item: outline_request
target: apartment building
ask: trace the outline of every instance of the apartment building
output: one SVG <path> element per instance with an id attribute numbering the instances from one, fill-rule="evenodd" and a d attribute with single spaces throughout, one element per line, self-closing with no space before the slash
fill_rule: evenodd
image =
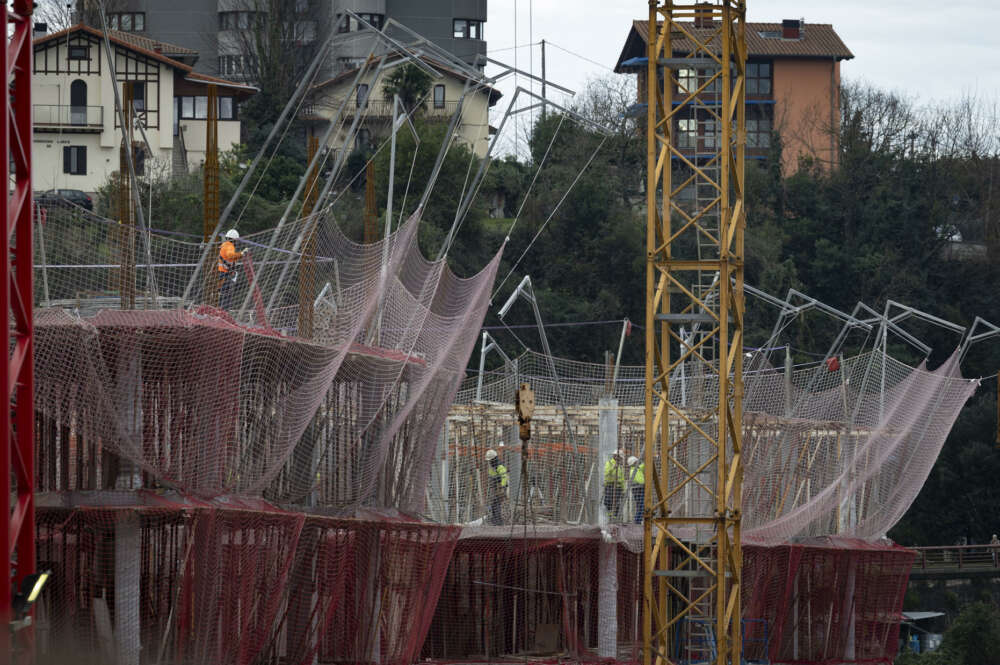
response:
<path id="1" fill-rule="evenodd" d="M 764 159 L 770 150 L 773 130 L 781 136 L 783 151 L 783 168 L 787 174 L 797 170 L 800 158 L 808 157 L 822 164 L 835 164 L 838 152 L 840 63 L 854 56 L 830 24 L 807 24 L 802 18 L 773 23 L 747 23 L 746 104 L 747 158 Z M 691 108 L 685 116 L 676 118 L 673 128 L 678 147 L 691 157 L 714 153 L 721 137 L 720 129 L 710 113 Z M 637 75 L 637 101 L 646 103 L 646 66 L 648 21 L 638 20 L 633 22 L 615 69 L 619 73 Z M 675 71 L 674 97 L 686 96 L 698 90 L 715 73 L 706 69 L 688 68 Z M 707 19 L 687 26 L 698 39 L 708 39 L 717 28 Z M 702 90 L 701 98 L 708 106 L 720 92 L 717 81 Z M 673 41 L 675 57 L 683 57 L 691 47 L 682 37 Z"/>
<path id="2" fill-rule="evenodd" d="M 290 51 L 301 50 L 299 57 L 311 57 L 311 49 L 320 38 L 332 31 L 341 35 L 324 67 L 323 74 L 329 78 L 357 65 L 369 52 L 373 38 L 363 32 L 359 21 L 345 12 L 351 10 L 376 27 L 382 28 L 392 18 L 470 64 L 486 52 L 485 25 L 487 14 L 487 0 L 298 0 L 286 0 L 293 13 L 289 28 Z M 273 0 L 105 0 L 110 28 L 143 35 L 155 40 L 172 43 L 197 51 L 200 55 L 195 68 L 200 73 L 244 80 L 251 69 L 244 60 L 251 56 L 246 47 L 246 34 L 260 14 L 266 13 Z M 77 7 L 84 11 L 97 0 L 77 0 Z"/>

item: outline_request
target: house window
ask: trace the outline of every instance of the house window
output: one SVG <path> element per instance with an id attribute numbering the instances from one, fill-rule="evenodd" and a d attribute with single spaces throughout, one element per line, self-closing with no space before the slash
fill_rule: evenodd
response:
<path id="1" fill-rule="evenodd" d="M 88 46 L 76 45 L 70 45 L 68 52 L 68 60 L 90 60 L 89 48 Z"/>
<path id="2" fill-rule="evenodd" d="M 434 108 L 440 109 L 445 108 L 445 86 L 442 84 L 438 84 L 434 86 L 433 95 L 433 100 Z"/>
<path id="3" fill-rule="evenodd" d="M 64 146 L 63 151 L 63 172 L 67 174 L 76 175 L 86 175 L 86 146 Z"/>
<path id="4" fill-rule="evenodd" d="M 363 25 L 353 16 L 345 14 L 339 17 L 338 22 L 338 33 L 356 32 L 362 29 Z M 384 14 L 370 13 L 360 13 L 356 15 L 364 21 L 370 24 L 376 29 L 381 30 L 384 25 L 385 18 Z"/>
<path id="5" fill-rule="evenodd" d="M 142 12 L 120 12 L 116 13 L 112 13 L 108 15 L 108 21 L 110 29 L 128 32 L 140 32 L 145 30 L 145 14 Z"/>
<path id="6" fill-rule="evenodd" d="M 219 97 L 218 100 L 219 107 L 218 118 L 220 120 L 236 120 L 236 107 L 232 97 Z"/>
<path id="7" fill-rule="evenodd" d="M 700 86 L 704 85 L 716 74 L 717 70 L 713 69 L 693 69 L 687 68 L 677 70 L 678 93 L 688 95 L 696 92 Z M 718 92 L 721 88 L 720 83 L 721 77 L 707 84 L 701 94 Z"/>
<path id="8" fill-rule="evenodd" d="M 751 62 L 746 64 L 746 91 L 748 95 L 770 95 L 772 91 L 771 68 L 771 64 L 766 62 L 758 63 Z"/>
<path id="9" fill-rule="evenodd" d="M 145 82 L 132 82 L 133 94 L 133 107 L 135 111 L 141 112 L 146 110 L 145 103 Z"/>
<path id="10" fill-rule="evenodd" d="M 773 128 L 773 107 L 766 105 L 753 105 L 748 107 L 746 125 L 747 136 L 746 143 L 747 148 L 758 148 L 765 149 L 770 148 Z"/>
<path id="11" fill-rule="evenodd" d="M 720 136 L 718 122 L 714 119 L 710 119 L 702 123 L 703 130 L 702 131 L 704 142 L 705 149 L 716 149 L 720 143 Z"/>
<path id="12" fill-rule="evenodd" d="M 678 122 L 678 131 L 677 144 L 679 148 L 697 148 L 697 119 L 680 119 Z"/>
<path id="13" fill-rule="evenodd" d="M 679 92 L 689 94 L 694 92 L 698 86 L 698 78 L 697 71 L 693 69 L 680 69 L 677 74 L 678 86 Z"/>
<path id="14" fill-rule="evenodd" d="M 356 106 L 359 108 L 363 106 L 368 95 L 369 88 L 368 84 L 359 84 L 357 87 L 356 102 Z"/>
<path id="15" fill-rule="evenodd" d="M 483 39 L 483 21 L 479 20 L 463 19 L 453 19 L 453 37 L 457 39 Z"/>
<path id="16" fill-rule="evenodd" d="M 258 13 L 253 11 L 228 11 L 228 12 L 219 12 L 220 30 L 245 30 L 250 28 L 258 19 Z"/>
<path id="17" fill-rule="evenodd" d="M 207 96 L 196 96 L 194 99 L 194 119 L 207 119 L 208 100 Z"/>
<path id="18" fill-rule="evenodd" d="M 367 128 L 359 128 L 356 141 L 356 149 L 363 150 L 367 148 L 371 145 L 371 131 Z"/>
<path id="19" fill-rule="evenodd" d="M 255 56 L 249 55 L 220 55 L 219 62 L 220 73 L 224 76 L 228 76 L 242 78 L 249 78 L 253 76 L 253 72 L 257 70 L 257 62 Z"/>

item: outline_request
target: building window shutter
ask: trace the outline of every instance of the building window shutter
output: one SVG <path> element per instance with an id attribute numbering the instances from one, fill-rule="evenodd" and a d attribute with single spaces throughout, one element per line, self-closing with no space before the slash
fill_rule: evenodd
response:
<path id="1" fill-rule="evenodd" d="M 86 146 L 77 147 L 77 174 L 82 175 L 87 175 L 86 153 L 87 149 Z"/>
<path id="2" fill-rule="evenodd" d="M 64 146 L 63 151 L 63 173 L 71 173 L 71 147 L 67 146 Z"/>

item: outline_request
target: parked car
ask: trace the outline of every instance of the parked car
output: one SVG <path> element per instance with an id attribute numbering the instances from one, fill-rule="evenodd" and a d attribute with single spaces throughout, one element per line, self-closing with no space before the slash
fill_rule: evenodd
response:
<path id="1" fill-rule="evenodd" d="M 84 208 L 89 211 L 93 211 L 93 202 L 91 197 L 81 190 L 71 189 L 55 189 L 48 190 L 36 196 L 35 201 L 42 205 L 57 205 L 64 200 Z"/>

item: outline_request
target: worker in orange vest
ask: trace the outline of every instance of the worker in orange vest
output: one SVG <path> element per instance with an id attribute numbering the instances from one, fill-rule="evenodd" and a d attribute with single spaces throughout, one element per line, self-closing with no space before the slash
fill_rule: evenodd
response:
<path id="1" fill-rule="evenodd" d="M 249 251 L 237 251 L 236 244 L 240 239 L 239 232 L 235 229 L 231 229 L 225 233 L 225 239 L 220 248 L 217 269 L 219 277 L 219 307 L 224 310 L 229 310 L 233 294 L 238 276 L 238 262 L 249 255 Z"/>

